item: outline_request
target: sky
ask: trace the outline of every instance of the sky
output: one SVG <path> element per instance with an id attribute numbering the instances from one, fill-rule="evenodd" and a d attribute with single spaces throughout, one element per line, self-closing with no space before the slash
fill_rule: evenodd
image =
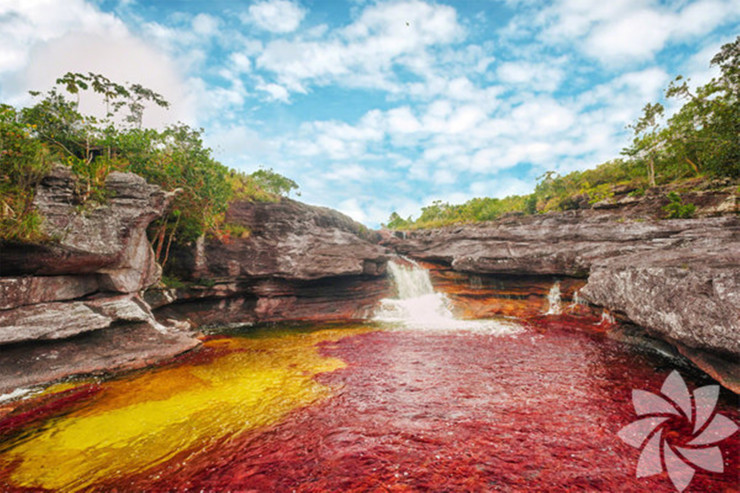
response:
<path id="1" fill-rule="evenodd" d="M 173 104 L 167 112 L 155 107 L 144 112 L 144 125 L 159 127 L 180 121 L 205 130 L 205 141 L 220 162 L 248 173 L 265 166 L 298 182 L 302 201 L 337 209 L 374 228 L 393 212 L 417 217 L 421 209 L 436 199 L 457 204 L 474 197 L 500 197 L 531 192 L 539 176 L 550 170 L 565 173 L 588 168 L 616 157 L 631 140 L 626 125 L 636 119 L 646 103 L 660 100 L 667 85 L 679 73 L 690 78 L 693 85 L 703 84 L 716 74 L 708 63 L 721 46 L 740 34 L 740 0 L 467 0 L 463 1 L 381 0 L 0 0 L 0 102 L 21 106 L 33 103 L 26 91 L 50 89 L 56 78 L 69 71 L 102 73 L 114 81 L 139 83 L 160 93 Z"/>

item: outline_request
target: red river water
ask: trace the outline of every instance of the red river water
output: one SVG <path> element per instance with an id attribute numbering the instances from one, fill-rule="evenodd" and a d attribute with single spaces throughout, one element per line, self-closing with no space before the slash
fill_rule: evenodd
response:
<path id="1" fill-rule="evenodd" d="M 644 354 L 593 329 L 593 320 L 579 321 L 556 315 L 514 330 L 395 330 L 373 326 L 293 328 L 273 328 L 211 337 L 203 349 L 165 366 L 102 382 L 78 382 L 47 390 L 32 408 L 0 420 L 0 491 L 262 491 L 266 492 L 429 491 L 676 491 L 666 472 L 643 478 L 635 477 L 640 451 L 619 440 L 618 431 L 637 419 L 632 402 L 633 388 L 657 393 L 673 366 L 654 354 Z M 724 473 L 697 470 L 686 491 L 739 491 L 739 433 L 720 442 Z M 664 436 L 673 446 L 685 444 L 692 436 L 691 426 L 675 418 L 664 427 Z M 736 395 L 723 390 L 716 410 L 736 423 L 740 421 Z M 714 382 L 684 367 L 678 369 L 691 390 Z"/>

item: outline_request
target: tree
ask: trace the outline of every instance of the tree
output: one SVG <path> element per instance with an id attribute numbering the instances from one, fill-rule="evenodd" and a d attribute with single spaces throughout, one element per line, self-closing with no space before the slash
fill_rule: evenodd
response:
<path id="1" fill-rule="evenodd" d="M 281 196 L 286 196 L 293 190 L 297 190 L 299 187 L 296 182 L 270 169 L 261 168 L 249 175 L 261 189 L 269 193 Z"/>
<path id="2" fill-rule="evenodd" d="M 643 109 L 643 115 L 635 122 L 626 127 L 632 129 L 635 136 L 631 147 L 623 150 L 623 154 L 633 157 L 637 157 L 645 159 L 648 167 L 648 180 L 651 187 L 656 186 L 655 175 L 655 163 L 658 153 L 662 146 L 663 142 L 658 132 L 660 124 L 660 119 L 664 114 L 664 108 L 662 104 L 658 103 L 647 103 Z"/>
<path id="3" fill-rule="evenodd" d="M 714 176 L 740 176 L 740 36 L 735 41 L 724 45 L 711 61 L 711 65 L 719 67 L 721 72 L 719 76 L 714 78 L 708 83 L 692 92 L 687 81 L 680 76 L 673 81 L 666 92 L 666 97 L 684 100 L 684 104 L 679 111 L 668 120 L 668 126 L 660 133 L 666 146 L 666 153 L 673 162 L 686 162 L 697 172 L 702 171 Z"/>

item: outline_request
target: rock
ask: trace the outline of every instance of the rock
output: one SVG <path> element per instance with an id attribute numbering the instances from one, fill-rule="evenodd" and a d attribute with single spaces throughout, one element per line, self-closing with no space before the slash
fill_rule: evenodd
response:
<path id="1" fill-rule="evenodd" d="M 40 340 L 62 339 L 80 334 L 105 328 L 116 322 L 143 322 L 149 324 L 154 330 L 164 330 L 152 314 L 147 304 L 136 295 L 135 294 L 112 296 L 102 295 L 82 301 L 45 303 L 22 306 L 14 309 L 0 310 L 0 345 Z"/>
<path id="2" fill-rule="evenodd" d="M 213 325 L 284 321 L 324 321 L 357 320 L 367 317 L 378 300 L 389 293 L 390 287 L 385 275 L 388 251 L 376 243 L 380 237 L 346 216 L 332 210 L 284 199 L 275 203 L 237 202 L 231 205 L 226 217 L 227 223 L 238 225 L 250 231 L 244 237 L 221 239 L 200 239 L 188 248 L 180 248 L 171 255 L 173 270 L 178 277 L 202 283 L 207 280 L 211 287 L 192 285 L 185 289 L 169 290 L 152 289 L 145 297 L 159 307 L 156 313 L 158 317 L 186 318 L 195 325 Z"/>
<path id="3" fill-rule="evenodd" d="M 105 328 L 111 324 L 112 319 L 97 312 L 81 302 L 59 302 L 25 306 L 11 310 L 0 311 L 0 344 L 6 344 L 26 341 L 58 339 L 69 337 L 85 332 Z"/>
<path id="4" fill-rule="evenodd" d="M 0 278 L 0 311 L 21 306 L 56 301 L 71 300 L 91 294 L 98 290 L 98 280 L 96 276 L 92 275 L 68 276 L 29 276 Z"/>
<path id="5" fill-rule="evenodd" d="M 622 221 L 610 215 L 589 210 L 530 216 L 512 220 L 436 229 L 407 232 L 405 239 L 390 237 L 383 242 L 401 253 L 419 259 L 445 263 L 452 266 L 454 270 L 475 273 L 529 275 L 563 275 L 577 277 L 587 277 L 593 265 L 610 258 L 658 250 L 663 251 L 706 239 L 717 244 L 732 241 L 740 226 L 737 217 L 721 217 L 696 220 L 660 220 L 646 219 Z"/>
<path id="6" fill-rule="evenodd" d="M 39 184 L 33 204 L 43 218 L 42 230 L 52 240 L 44 244 L 28 245 L 5 244 L 0 249 L 0 276 L 34 275 L 41 276 L 100 273 L 99 282 L 101 289 L 118 292 L 134 292 L 145 288 L 158 280 L 159 272 L 145 234 L 148 224 L 163 213 L 172 196 L 156 186 L 147 184 L 143 178 L 131 173 L 111 172 L 106 179 L 105 193 L 108 198 L 105 204 L 77 204 L 76 179 L 68 167 L 58 166 Z"/>
<path id="7" fill-rule="evenodd" d="M 266 203 L 242 201 L 233 203 L 227 213 L 226 222 L 248 228 L 250 234 L 245 238 L 230 238 L 223 241 L 216 239 L 202 240 L 185 252 L 179 252 L 176 256 L 186 260 L 180 264 L 179 272 L 182 277 L 193 279 L 249 278 L 266 277 L 299 280 L 307 280 L 346 275 L 383 275 L 388 256 L 386 250 L 374 243 L 379 237 L 344 215 L 326 208 L 311 206 L 287 199 L 274 203 Z"/>
<path id="8" fill-rule="evenodd" d="M 41 343 L 21 344 L 3 348 L 0 352 L 0 393 L 6 393 L 14 389 L 42 384 L 78 374 L 107 373 L 142 368 L 173 357 L 198 346 L 200 341 L 182 333 L 172 332 L 163 333 L 144 323 L 117 325 L 104 329 L 86 333 L 74 338 Z"/>
<path id="9" fill-rule="evenodd" d="M 670 341 L 676 341 L 690 348 L 706 350 L 740 359 L 740 243 L 728 243 L 719 251 L 689 249 L 683 248 L 672 251 L 623 257 L 599 265 L 592 272 L 581 294 L 591 302 L 625 314 L 632 321 L 652 333 Z"/>

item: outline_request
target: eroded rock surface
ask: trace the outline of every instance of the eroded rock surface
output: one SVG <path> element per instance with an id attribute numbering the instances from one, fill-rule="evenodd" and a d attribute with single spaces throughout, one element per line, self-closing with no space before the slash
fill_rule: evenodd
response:
<path id="1" fill-rule="evenodd" d="M 164 213 L 171 196 L 134 174 L 113 172 L 106 178 L 105 203 L 78 203 L 77 180 L 68 168 L 59 165 L 37 188 L 34 204 L 43 219 L 42 229 L 50 241 L 34 245 L 0 244 L 0 392 L 16 385 L 32 385 L 79 373 L 138 367 L 169 357 L 200 344 L 198 340 L 163 326 L 155 320 L 148 305 L 141 299 L 140 292 L 159 280 L 160 270 L 146 236 L 146 229 L 150 222 Z"/>
<path id="2" fill-rule="evenodd" d="M 197 325 L 212 325 L 283 321 L 332 321 L 361 319 L 367 317 L 378 300 L 389 293 L 389 284 L 384 274 L 389 252 L 376 243 L 379 236 L 339 212 L 284 199 L 276 203 L 237 202 L 231 205 L 226 217 L 226 222 L 246 229 L 242 237 L 202 239 L 189 247 L 174 251 L 174 269 L 178 276 L 189 281 L 203 283 L 208 286 L 192 285 L 188 288 L 172 290 L 149 290 L 147 300 L 160 307 L 156 315 L 164 317 L 185 317 Z"/>
<path id="3" fill-rule="evenodd" d="M 67 167 L 57 165 L 38 187 L 33 204 L 43 218 L 42 231 L 52 240 L 36 245 L 18 245 L 8 244 L 0 246 L 0 276 L 36 275 L 41 276 L 96 274 L 102 290 L 128 293 L 144 289 L 158 280 L 160 272 L 146 237 L 146 226 L 164 212 L 170 199 L 169 195 L 156 186 L 147 184 L 143 178 L 131 173 L 112 172 L 108 175 L 105 185 L 106 202 L 102 204 L 87 203 L 81 205 L 75 191 L 78 185 L 75 177 Z"/>

